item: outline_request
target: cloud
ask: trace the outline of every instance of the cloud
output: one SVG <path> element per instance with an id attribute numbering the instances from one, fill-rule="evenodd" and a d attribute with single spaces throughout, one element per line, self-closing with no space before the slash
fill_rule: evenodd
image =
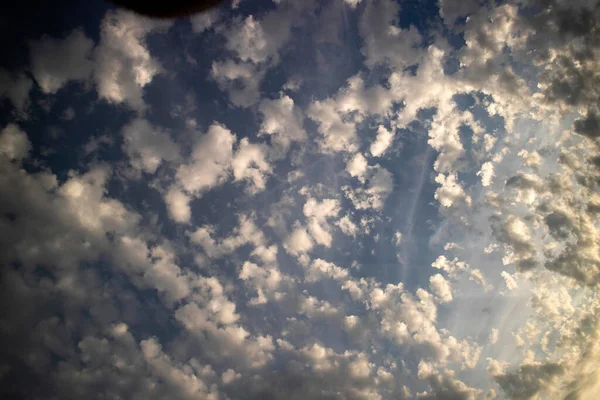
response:
<path id="1" fill-rule="evenodd" d="M 323 101 L 316 101 L 311 104 L 307 112 L 308 117 L 318 124 L 318 130 L 321 135 L 320 144 L 322 151 L 328 153 L 328 152 L 353 151 L 356 149 L 356 134 L 354 124 L 344 121 L 336 109 L 336 103 L 331 98 Z"/>
<path id="2" fill-rule="evenodd" d="M 457 206 L 463 204 L 467 206 L 467 207 L 471 205 L 472 201 L 471 197 L 466 193 L 461 185 L 457 180 L 457 175 L 455 174 L 446 175 L 442 174 L 438 174 L 435 181 L 441 185 L 436 191 L 434 197 L 439 202 L 442 207 L 448 207 Z"/>
<path id="3" fill-rule="evenodd" d="M 206 133 L 202 135 L 193 149 L 189 161 L 177 167 L 176 176 L 176 186 L 168 190 L 165 200 L 170 207 L 170 214 L 182 222 L 186 221 L 189 213 L 184 205 L 186 197 L 199 197 L 206 191 L 225 182 L 229 178 L 233 156 L 233 146 L 236 141 L 236 136 L 222 125 L 212 124 Z M 238 163 L 238 173 L 245 172 Z M 186 192 L 186 195 L 182 195 L 182 190 Z"/>
<path id="4" fill-rule="evenodd" d="M 157 127 L 153 127 L 147 120 L 137 118 L 123 128 L 124 143 L 123 150 L 129 157 L 131 166 L 137 170 L 152 174 L 156 172 L 157 169 L 163 161 L 173 161 L 178 159 L 180 151 L 178 146 L 165 131 Z"/>
<path id="5" fill-rule="evenodd" d="M 175 187 L 172 187 L 166 192 L 165 197 L 165 201 L 169 214 L 174 221 L 182 223 L 186 223 L 190 222 L 191 216 L 191 209 L 189 204 L 191 200 L 190 196 L 186 195 L 183 191 Z"/>
<path id="6" fill-rule="evenodd" d="M 93 80 L 96 85 L 99 97 L 111 103 L 119 104 L 124 103 L 133 108 L 139 110 L 143 109 L 145 105 L 143 98 L 143 88 L 152 81 L 155 76 L 161 72 L 162 68 L 156 59 L 152 57 L 145 43 L 146 37 L 151 33 L 168 29 L 171 22 L 163 21 L 156 21 L 138 16 L 124 11 L 108 12 L 104 17 L 101 27 L 100 42 L 94 50 L 94 62 Z"/>
<path id="7" fill-rule="evenodd" d="M 310 265 L 306 266 L 306 277 L 307 281 L 311 282 L 315 282 L 325 278 L 330 278 L 342 281 L 348 277 L 348 271 L 341 268 L 332 263 L 325 261 L 321 259 L 315 259 Z"/>
<path id="8" fill-rule="evenodd" d="M 248 107 L 258 102 L 260 98 L 259 87 L 260 82 L 264 76 L 264 72 L 259 70 L 253 65 L 249 63 L 240 62 L 236 62 L 232 60 L 227 60 L 222 62 L 214 61 L 211 70 L 211 75 L 216 82 L 220 89 L 227 92 L 231 103 L 239 107 Z"/>
<path id="9" fill-rule="evenodd" d="M 559 364 L 552 363 L 533 365 L 524 365 L 514 372 L 497 375 L 494 378 L 506 394 L 512 398 L 517 399 L 527 399 L 537 394 L 543 388 L 547 387 L 556 377 L 561 375 L 563 371 Z"/>
<path id="10" fill-rule="evenodd" d="M 371 156 L 378 157 L 384 154 L 388 149 L 392 143 L 393 139 L 393 133 L 389 131 L 384 127 L 380 125 L 378 128 L 378 132 L 375 141 L 371 144 L 370 148 Z"/>
<path id="11" fill-rule="evenodd" d="M 422 40 L 421 36 L 415 28 L 402 29 L 396 24 L 400 9 L 399 5 L 392 1 L 384 0 L 373 3 L 368 3 L 360 19 L 359 27 L 364 43 L 362 51 L 366 58 L 366 65 L 372 67 L 378 64 L 389 63 L 391 68 L 401 70 L 406 67 L 415 64 L 419 61 L 419 53 L 416 48 Z"/>
<path id="12" fill-rule="evenodd" d="M 365 178 L 364 176 L 368 168 L 368 164 L 366 159 L 361 153 L 357 153 L 354 157 L 350 159 L 346 165 L 346 171 L 353 177 L 357 177 L 359 181 L 364 183 Z"/>
<path id="13" fill-rule="evenodd" d="M 49 94 L 55 93 L 70 81 L 80 81 L 85 82 L 90 78 L 94 65 L 92 58 L 92 51 L 95 43 L 80 30 L 74 30 L 68 36 L 61 40 L 43 36 L 40 40 L 30 42 L 31 71 L 42 92 Z"/>
<path id="14" fill-rule="evenodd" d="M 437 274 L 430 277 L 430 286 L 432 291 L 440 298 L 442 302 L 448 302 L 452 301 L 452 292 L 451 287 L 448 281 L 440 274 Z"/>
<path id="15" fill-rule="evenodd" d="M 190 20 L 192 27 L 193 32 L 197 33 L 201 33 L 212 28 L 219 22 L 221 17 L 221 13 L 218 7 L 210 10 L 197 14 L 191 17 Z"/>
<path id="16" fill-rule="evenodd" d="M 483 186 L 490 186 L 494 177 L 494 167 L 492 163 L 490 162 L 486 162 L 481 166 L 481 170 L 476 174 L 481 177 L 481 181 Z"/>
<path id="17" fill-rule="evenodd" d="M 0 67 L 0 97 L 10 99 L 14 107 L 19 111 L 24 111 L 29 100 L 29 93 L 34 84 L 24 73 L 12 73 Z"/>
<path id="18" fill-rule="evenodd" d="M 358 231 L 359 233 L 358 228 L 350 218 L 348 215 L 345 215 L 336 222 L 336 224 L 340 229 L 343 233 L 349 236 L 356 237 Z"/>
<path id="19" fill-rule="evenodd" d="M 0 71 L 0 94 L 15 106 L 0 134 L 0 262 L 0 297 L 3 304 L 19 304 L 0 315 L 0 341 L 8 361 L 0 364 L 0 393 L 10 382 L 11 396 L 66 398 L 353 399 L 593 398 L 600 379 L 594 369 L 598 359 L 599 213 L 597 123 L 597 11 L 582 2 L 480 4 L 444 0 L 430 11 L 388 1 L 281 2 L 251 14 L 244 2 L 233 11 L 224 8 L 181 22 L 156 22 L 111 9 L 99 23 L 97 44 L 80 30 L 35 39 L 30 46 L 31 66 Z M 166 109 L 147 87 L 162 72 L 179 75 L 198 94 L 193 120 Z M 202 55 L 208 81 L 175 56 L 166 71 L 159 63 L 188 45 L 191 33 L 215 39 Z M 348 63 L 322 85 L 312 79 L 315 53 L 321 67 Z M 414 232 L 403 228 L 413 186 L 417 190 Z M 398 281 L 398 248 L 413 267 L 408 280 Z M 80 96 L 63 89 L 73 82 L 98 89 L 98 96 Z M 211 89 L 221 89 L 235 108 L 219 110 Z M 50 125 L 66 131 L 62 138 L 44 134 Z M 423 162 L 423 186 L 414 172 L 414 162 Z M 68 121 L 60 116 L 70 108 L 77 110 Z M 47 115 L 48 104 L 55 104 L 58 115 Z M 59 53 L 65 64 L 48 58 Z"/>
<path id="20" fill-rule="evenodd" d="M 193 399 L 199 396 L 208 399 L 219 399 L 219 394 L 215 386 L 209 386 L 203 381 L 209 379 L 215 374 L 209 366 L 205 368 L 196 360 L 192 359 L 190 363 L 194 372 L 190 373 L 190 368 L 188 367 L 187 371 L 182 368 L 175 365 L 168 355 L 163 352 L 162 347 L 155 337 L 140 342 L 140 346 L 145 360 L 151 367 L 154 373 L 159 379 L 164 380 L 173 392 L 178 394 L 179 397 L 186 399 Z"/>
<path id="21" fill-rule="evenodd" d="M 393 190 L 394 186 L 393 177 L 391 173 L 383 167 L 378 165 L 369 168 L 368 178 L 366 178 L 366 182 L 362 187 L 354 188 L 347 186 L 341 187 L 346 196 L 353 204 L 355 208 L 359 210 L 364 209 L 381 209 L 387 197 Z"/>
<path id="22" fill-rule="evenodd" d="M 265 146 L 258 144 L 251 144 L 247 138 L 243 138 L 240 142 L 237 150 L 231 162 L 233 175 L 235 181 L 245 180 L 251 183 L 247 189 L 250 193 L 255 193 L 264 190 L 266 187 L 267 176 L 272 173 L 272 169 L 266 158 L 267 158 Z"/>
<path id="23" fill-rule="evenodd" d="M 270 136 L 272 145 L 271 152 L 273 158 L 278 159 L 284 157 L 293 142 L 303 142 L 307 140 L 307 135 L 302 126 L 302 116 L 296 108 L 293 100 L 286 95 L 282 94 L 280 98 L 271 100 L 267 99 L 263 100 L 259 106 L 259 111 L 263 117 L 260 132 Z"/>
<path id="24" fill-rule="evenodd" d="M 31 144 L 26 133 L 19 129 L 19 127 L 13 124 L 8 124 L 0 133 L 0 154 L 10 160 L 20 161 L 25 158 L 26 158 L 31 148 Z"/>
<path id="25" fill-rule="evenodd" d="M 211 258 L 220 258 L 224 256 L 229 255 L 242 246 L 248 244 L 252 244 L 256 247 L 255 251 L 257 256 L 266 261 L 275 261 L 275 257 L 276 249 L 266 248 L 266 240 L 261 230 L 257 227 L 253 218 L 246 215 L 239 215 L 238 220 L 238 224 L 229 235 L 221 239 L 214 239 L 214 230 L 212 226 L 202 226 L 198 228 L 193 232 L 189 233 L 190 239 L 193 243 L 200 245 L 206 255 Z"/>
<path id="26" fill-rule="evenodd" d="M 286 251 L 293 255 L 298 256 L 306 253 L 313 249 L 314 243 L 310 236 L 305 228 L 298 224 L 294 229 L 290 235 L 286 238 L 284 243 L 284 247 Z"/>
<path id="27" fill-rule="evenodd" d="M 336 217 L 339 213 L 340 209 L 339 202 L 334 199 L 324 199 L 323 201 L 319 202 L 313 198 L 308 198 L 303 207 L 303 212 L 307 219 L 307 224 L 309 232 L 316 243 L 330 248 L 332 242 L 331 227 L 327 220 Z"/>

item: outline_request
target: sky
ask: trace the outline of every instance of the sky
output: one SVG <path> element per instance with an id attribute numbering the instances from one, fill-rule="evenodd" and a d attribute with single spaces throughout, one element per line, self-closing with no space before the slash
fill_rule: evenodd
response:
<path id="1" fill-rule="evenodd" d="M 96 0 L 43 6 L 34 12 L 24 3 L 2 18 L 4 58 L 0 66 L 0 396 L 4 399 L 254 399 L 443 400 L 538 399 L 595 400 L 600 392 L 600 31 L 599 7 L 597 0 L 402 0 L 234 0 L 202 14 L 175 20 L 149 19 Z"/>

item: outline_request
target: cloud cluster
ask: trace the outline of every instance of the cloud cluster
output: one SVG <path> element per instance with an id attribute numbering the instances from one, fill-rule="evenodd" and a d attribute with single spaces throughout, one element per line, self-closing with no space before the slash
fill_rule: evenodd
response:
<path id="1" fill-rule="evenodd" d="M 593 399 L 598 390 L 600 247 L 600 149 L 598 139 L 598 6 L 595 1 L 440 2 L 429 14 L 415 15 L 410 5 L 389 0 L 306 2 L 280 0 L 257 9 L 238 1 L 185 21 L 156 21 L 109 9 L 97 29 L 97 43 L 80 28 L 56 37 L 42 36 L 27 42 L 28 65 L 19 70 L 0 69 L 0 94 L 9 110 L 0 130 L 0 298 L 5 306 L 0 316 L 0 395 L 24 398 L 259 399 Z M 159 74 L 176 89 L 198 68 L 167 61 L 180 48 L 211 37 L 204 73 L 182 97 L 197 105 L 184 113 L 178 104 L 166 111 L 150 85 Z M 222 92 L 229 108 L 223 109 L 215 91 Z M 329 68 L 349 63 L 333 74 Z M 328 76 L 315 80 L 316 69 Z"/>

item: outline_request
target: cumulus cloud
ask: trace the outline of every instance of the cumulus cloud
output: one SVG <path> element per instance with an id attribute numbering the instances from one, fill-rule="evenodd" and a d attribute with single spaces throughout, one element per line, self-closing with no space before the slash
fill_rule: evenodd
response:
<path id="1" fill-rule="evenodd" d="M 39 40 L 30 42 L 31 65 L 32 73 L 39 86 L 44 93 L 52 94 L 63 87 L 70 81 L 87 81 L 90 77 L 94 65 L 91 58 L 94 44 L 81 30 L 75 30 L 62 40 L 48 37 L 44 37 Z"/>
<path id="2" fill-rule="evenodd" d="M 378 157 L 384 154 L 388 149 L 392 143 L 393 137 L 393 133 L 388 130 L 384 127 L 380 125 L 378 128 L 377 135 L 375 141 L 371 144 L 370 149 L 371 154 L 375 157 Z"/>
<path id="3" fill-rule="evenodd" d="M 180 152 L 179 147 L 171 138 L 168 134 L 158 127 L 153 127 L 147 120 L 141 119 L 136 119 L 123 128 L 124 143 L 123 148 L 125 152 L 129 157 L 131 166 L 135 169 L 151 174 L 156 172 L 157 169 L 163 161 L 173 161 L 178 158 Z"/>
<path id="4" fill-rule="evenodd" d="M 263 116 L 263 120 L 261 126 L 261 133 L 265 134 L 270 136 L 272 145 L 272 156 L 275 158 L 283 158 L 293 142 L 303 142 L 307 139 L 307 135 L 302 126 L 302 118 L 295 106 L 294 102 L 288 95 L 282 95 L 279 99 L 270 100 L 266 99 L 261 102 L 259 107 L 259 111 Z"/>
<path id="5" fill-rule="evenodd" d="M 10 160 L 20 161 L 24 158 L 26 158 L 31 148 L 31 144 L 26 133 L 19 129 L 19 127 L 14 124 L 8 124 L 0 133 L 0 154 L 6 157 Z"/>
<path id="6" fill-rule="evenodd" d="M 452 292 L 451 287 L 448 281 L 440 274 L 435 274 L 430 279 L 430 286 L 432 291 L 440 298 L 442 302 L 448 302 L 452 301 Z"/>
<path id="7" fill-rule="evenodd" d="M 146 46 L 146 38 L 150 33 L 165 30 L 170 26 L 170 22 L 164 21 L 155 21 L 122 11 L 108 13 L 103 19 L 99 44 L 94 50 L 94 64 L 93 79 L 96 85 L 99 97 L 116 104 L 124 103 L 135 109 L 143 109 L 145 105 L 143 97 L 143 89 L 162 69 L 157 60 L 153 58 Z"/>
<path id="8" fill-rule="evenodd" d="M 284 243 L 284 247 L 290 254 L 295 255 L 299 255 L 304 254 L 310 251 L 313 247 L 314 243 L 310 236 L 305 228 L 300 225 L 296 225 L 296 226 L 289 236 L 286 239 Z"/>
<path id="9" fill-rule="evenodd" d="M 29 93 L 34 84 L 24 73 L 12 73 L 0 67 L 0 97 L 10 99 L 14 106 L 19 111 L 24 111 L 29 100 Z"/>
<path id="10" fill-rule="evenodd" d="M 346 196 L 353 204 L 356 209 L 381 209 L 388 195 L 392 192 L 394 187 L 393 176 L 388 170 L 378 165 L 369 168 L 368 177 L 364 180 L 365 184 L 361 187 L 355 188 L 348 186 L 342 188 Z"/>
<path id="11" fill-rule="evenodd" d="M 185 220 L 190 218 L 185 218 L 189 213 L 184 205 L 185 199 L 191 196 L 198 197 L 204 192 L 225 182 L 229 177 L 233 155 L 233 147 L 237 137 L 223 125 L 213 124 L 209 128 L 206 134 L 202 135 L 192 151 L 189 161 L 179 166 L 176 172 L 176 179 L 177 185 L 168 190 L 166 197 L 167 204 L 179 209 L 170 209 L 172 215 L 180 220 Z M 243 163 L 239 157 L 236 165 L 239 179 L 246 178 L 246 173 L 249 163 Z"/>

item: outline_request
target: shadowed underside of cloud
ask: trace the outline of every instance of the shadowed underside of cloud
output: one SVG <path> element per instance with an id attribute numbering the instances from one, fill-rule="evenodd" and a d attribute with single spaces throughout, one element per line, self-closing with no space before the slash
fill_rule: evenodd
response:
<path id="1" fill-rule="evenodd" d="M 0 68 L 1 125 L 0 130 L 0 344 L 0 394 L 7 398 L 42 399 L 514 399 L 595 399 L 599 389 L 600 177 L 598 115 L 599 5 L 593 0 L 491 2 L 442 0 L 413 8 L 390 0 L 277 1 L 265 5 L 246 0 L 227 3 L 184 20 L 151 19 L 122 10 L 107 10 L 99 25 L 30 38 L 21 69 Z"/>

